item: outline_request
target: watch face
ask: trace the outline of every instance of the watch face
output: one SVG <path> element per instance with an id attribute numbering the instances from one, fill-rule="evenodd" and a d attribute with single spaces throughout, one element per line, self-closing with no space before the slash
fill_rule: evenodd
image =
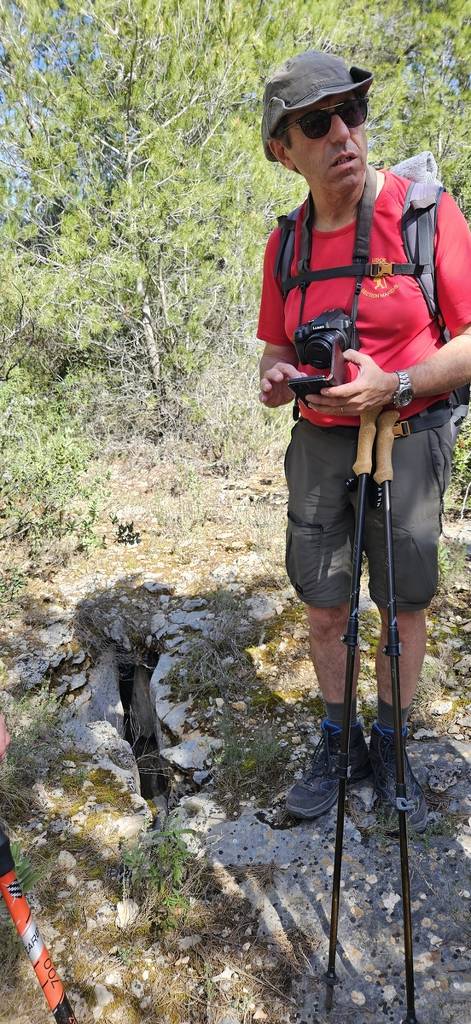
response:
<path id="1" fill-rule="evenodd" d="M 412 400 L 412 391 L 410 387 L 405 387 L 399 391 L 397 398 L 397 403 L 399 407 L 403 407 L 409 404 Z"/>

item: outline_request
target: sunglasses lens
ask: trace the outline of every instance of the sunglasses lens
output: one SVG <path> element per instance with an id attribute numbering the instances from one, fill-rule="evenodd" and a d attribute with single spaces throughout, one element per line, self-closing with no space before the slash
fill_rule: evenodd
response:
<path id="1" fill-rule="evenodd" d="M 305 136 L 311 139 L 319 138 L 327 134 L 330 128 L 331 120 L 331 116 L 329 112 L 320 110 L 321 111 L 312 111 L 301 118 L 298 122 Z"/>
<path id="2" fill-rule="evenodd" d="M 344 122 L 349 127 L 356 127 L 364 123 L 367 115 L 367 98 L 360 98 L 345 103 L 342 108 L 339 108 L 339 114 Z"/>
<path id="3" fill-rule="evenodd" d="M 314 139 L 321 138 L 329 132 L 333 113 L 327 110 L 312 111 L 300 118 L 298 122 L 304 134 L 307 138 Z M 357 127 L 364 123 L 366 119 L 368 102 L 366 97 L 360 97 L 360 98 L 347 101 L 343 104 L 339 104 L 335 113 L 337 113 L 348 127 Z"/>

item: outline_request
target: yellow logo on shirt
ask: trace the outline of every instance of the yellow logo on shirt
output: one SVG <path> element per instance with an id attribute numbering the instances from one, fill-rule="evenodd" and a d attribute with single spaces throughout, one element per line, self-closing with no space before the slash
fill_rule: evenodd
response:
<path id="1" fill-rule="evenodd" d="M 399 287 L 398 283 L 394 283 L 394 279 L 387 275 L 373 279 L 365 279 L 360 293 L 372 299 L 383 299 L 395 293 Z M 371 262 L 382 264 L 390 263 L 390 261 L 383 257 L 375 257 Z"/>

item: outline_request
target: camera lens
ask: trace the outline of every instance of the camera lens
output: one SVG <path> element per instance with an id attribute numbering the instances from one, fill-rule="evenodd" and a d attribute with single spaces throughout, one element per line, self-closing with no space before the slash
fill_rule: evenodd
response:
<path id="1" fill-rule="evenodd" d="M 316 368 L 329 368 L 331 363 L 333 343 L 339 339 L 339 332 L 335 330 L 331 331 L 327 330 L 322 332 L 322 336 L 313 339 L 308 342 L 306 346 L 306 362 Z"/>

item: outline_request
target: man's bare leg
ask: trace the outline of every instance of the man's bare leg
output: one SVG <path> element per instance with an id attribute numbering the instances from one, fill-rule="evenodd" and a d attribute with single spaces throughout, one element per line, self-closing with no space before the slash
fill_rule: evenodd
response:
<path id="1" fill-rule="evenodd" d="M 402 708 L 408 708 L 414 697 L 425 653 L 426 643 L 426 621 L 425 612 L 421 610 L 416 612 L 397 612 L 397 619 L 398 628 L 401 645 L 401 655 L 399 661 L 401 700 Z M 376 656 L 376 666 L 379 697 L 388 704 L 392 706 L 390 659 L 382 653 L 382 649 L 387 643 L 387 613 L 386 609 L 381 609 L 382 628 Z"/>
<path id="2" fill-rule="evenodd" d="M 310 639 L 310 650 L 320 689 L 325 701 L 331 703 L 340 703 L 344 702 L 345 672 L 347 650 L 341 639 L 345 631 L 349 612 L 349 604 L 345 604 L 330 608 L 317 608 L 307 605 Z M 356 693 L 356 685 L 359 667 L 359 660 L 357 655 L 354 676 L 353 697 Z"/>
<path id="3" fill-rule="evenodd" d="M 346 628 L 349 608 L 348 603 L 332 608 L 321 608 L 307 607 L 311 655 L 321 691 L 326 702 L 341 703 L 344 699 L 346 648 L 340 639 Z M 398 612 L 397 619 L 401 645 L 400 670 L 401 702 L 403 709 L 409 706 L 415 694 L 426 648 L 426 624 L 424 611 L 412 612 Z M 376 657 L 376 665 L 379 697 L 387 703 L 392 705 L 390 665 L 390 659 L 381 652 L 387 643 L 387 611 L 381 608 L 382 627 Z M 355 695 L 359 666 L 358 657 L 355 668 L 354 691 Z"/>
<path id="4" fill-rule="evenodd" d="M 387 641 L 387 612 L 381 610 L 382 630 L 377 653 L 377 663 L 379 706 L 378 721 L 373 725 L 369 749 L 375 790 L 388 815 L 396 816 L 396 759 L 390 671 L 390 659 L 381 652 Z M 403 725 L 406 721 L 408 708 L 414 696 L 425 652 L 426 636 L 425 612 L 399 612 L 397 618 L 401 650 L 399 662 L 402 715 Z M 406 751 L 403 764 L 407 798 L 410 804 L 408 811 L 408 823 L 418 832 L 423 832 L 427 826 L 427 806 L 422 789 L 412 770 Z"/>

